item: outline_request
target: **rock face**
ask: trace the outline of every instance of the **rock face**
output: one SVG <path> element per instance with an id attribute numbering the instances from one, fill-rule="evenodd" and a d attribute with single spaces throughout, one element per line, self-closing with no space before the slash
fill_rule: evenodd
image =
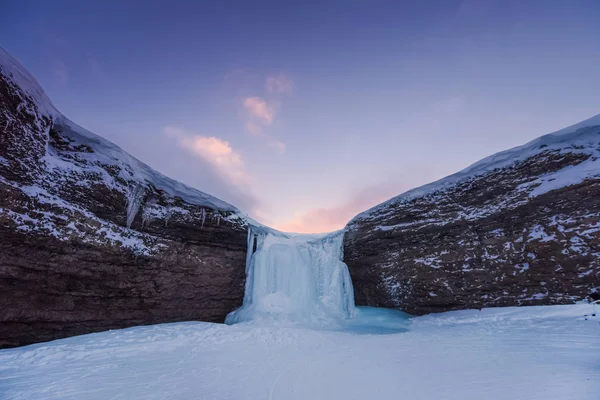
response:
<path id="1" fill-rule="evenodd" d="M 241 305 L 244 291 L 247 224 L 245 217 L 234 207 L 220 200 L 165 177 L 134 158 L 113 144 L 77 126 L 57 111 L 36 82 L 9 54 L 0 50 L 0 347 L 14 346 L 102 330 L 145 324 L 187 320 L 222 321 L 228 313 Z"/>
<path id="2" fill-rule="evenodd" d="M 600 290 L 600 115 L 579 124 L 540 138 L 523 146 L 491 156 L 456 174 L 399 196 L 357 216 L 347 225 L 344 244 L 345 259 L 353 280 L 357 305 L 395 307 L 416 314 L 456 309 L 504 306 L 572 303 Z"/>

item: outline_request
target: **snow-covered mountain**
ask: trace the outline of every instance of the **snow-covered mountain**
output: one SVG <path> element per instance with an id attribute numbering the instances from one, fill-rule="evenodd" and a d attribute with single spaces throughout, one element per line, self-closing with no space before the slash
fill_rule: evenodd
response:
<path id="1" fill-rule="evenodd" d="M 568 303 L 600 290 L 600 168 L 600 114 L 578 124 L 541 137 L 526 144 L 488 157 L 457 173 L 422 187 L 411 190 L 358 215 L 348 224 L 345 239 L 345 258 L 353 279 L 357 304 L 398 307 L 415 314 L 452 309 L 512 305 Z"/>
<path id="2" fill-rule="evenodd" d="M 247 224 L 246 217 L 230 204 L 164 176 L 133 157 L 112 143 L 76 125 L 56 109 L 35 80 L 12 56 L 0 48 L 0 232 L 2 237 L 0 259 L 0 346 L 18 344 L 122 326 L 192 319 L 222 321 L 226 314 L 241 303 L 243 295 Z"/>

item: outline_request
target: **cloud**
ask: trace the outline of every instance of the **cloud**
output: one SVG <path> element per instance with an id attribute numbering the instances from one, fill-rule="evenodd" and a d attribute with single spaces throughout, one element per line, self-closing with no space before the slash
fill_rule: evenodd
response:
<path id="1" fill-rule="evenodd" d="M 407 186 L 397 182 L 387 182 L 362 188 L 349 196 L 348 200 L 334 207 L 314 208 L 291 219 L 283 223 L 275 225 L 275 228 L 285 232 L 310 233 L 330 232 L 343 228 L 354 216 L 409 189 Z"/>
<path id="2" fill-rule="evenodd" d="M 60 60 L 55 60 L 54 63 L 54 74 L 56 79 L 59 84 L 64 85 L 68 84 L 69 76 L 67 67 L 65 63 Z"/>
<path id="3" fill-rule="evenodd" d="M 259 120 L 264 124 L 269 125 L 272 123 L 275 113 L 273 108 L 269 106 L 265 100 L 259 97 L 246 97 L 243 102 L 244 107 L 251 115 Z"/>
<path id="4" fill-rule="evenodd" d="M 280 141 L 270 141 L 269 143 L 268 141 L 268 146 L 277 150 L 281 153 L 284 153 L 286 149 L 286 144 Z"/>
<path id="5" fill-rule="evenodd" d="M 250 181 L 242 157 L 238 152 L 234 150 L 228 142 L 213 136 L 203 136 L 191 134 L 180 128 L 173 126 L 168 126 L 164 128 L 164 133 L 168 136 L 176 139 L 178 146 L 185 150 L 199 156 L 210 165 L 224 178 L 231 183 L 237 185 L 247 185 Z"/>
<path id="6" fill-rule="evenodd" d="M 267 77 L 266 82 L 266 89 L 267 93 L 291 93 L 293 89 L 293 82 L 283 74 L 273 75 Z"/>
<path id="7" fill-rule="evenodd" d="M 286 146 L 282 141 L 273 139 L 268 133 L 268 128 L 274 121 L 280 103 L 275 95 L 283 93 L 290 93 L 293 88 L 293 82 L 283 74 L 267 76 L 265 90 L 269 100 L 267 101 L 262 97 L 256 96 L 246 97 L 241 101 L 246 113 L 245 129 L 252 135 L 256 137 L 262 138 L 268 147 L 275 149 L 281 153 L 285 152 Z"/>
<path id="8" fill-rule="evenodd" d="M 262 136 L 262 127 L 255 123 L 251 121 L 248 121 L 246 124 L 246 128 L 252 135 L 257 136 Z"/>

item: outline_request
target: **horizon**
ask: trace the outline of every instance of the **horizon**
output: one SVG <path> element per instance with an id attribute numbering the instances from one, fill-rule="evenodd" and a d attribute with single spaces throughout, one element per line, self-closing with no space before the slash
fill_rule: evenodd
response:
<path id="1" fill-rule="evenodd" d="M 418 4 L 390 4 L 356 18 L 358 5 L 352 3 L 346 16 L 333 6 L 303 8 L 305 27 L 290 8 L 259 5 L 234 10 L 191 4 L 176 10 L 151 1 L 132 22 L 141 32 L 131 32 L 127 16 L 140 10 L 129 4 L 122 6 L 120 15 L 107 13 L 116 4 L 76 5 L 60 15 L 45 6 L 27 18 L 36 21 L 41 15 L 54 22 L 51 27 L 43 20 L 32 31 L 20 35 L 19 9 L 28 3 L 17 3 L 0 28 L 4 48 L 32 73 L 60 112 L 84 128 L 111 141 L 161 173 L 228 202 L 260 222 L 286 232 L 319 233 L 341 229 L 355 215 L 411 189 L 448 176 L 496 152 L 515 147 L 598 114 L 599 104 L 595 94 L 600 87 L 600 73 L 596 69 L 600 55 L 588 50 L 600 28 L 595 23 L 600 7 L 593 2 L 578 2 L 577 7 L 547 1 L 542 11 L 529 4 L 461 2 L 441 2 L 435 13 Z M 185 14 L 191 14 L 184 22 L 157 33 L 152 28 L 164 13 Z M 256 18 L 248 27 L 246 42 L 241 35 L 227 35 L 227 28 L 243 22 L 249 15 Z M 219 32 L 223 39 L 218 47 L 204 37 L 205 30 Z M 322 33 L 334 43 L 313 42 Z M 391 46 L 402 50 L 397 55 L 382 51 Z M 309 40 L 297 34 L 313 27 Z M 178 44 L 183 29 L 189 39 Z M 279 25 L 294 22 L 283 33 Z M 269 34 L 279 29 L 281 41 Z M 270 51 L 263 50 L 262 41 L 272 46 Z M 199 28 L 196 22 L 214 20 Z M 205 64 L 204 53 L 214 57 Z M 115 27 L 109 33 L 103 27 Z"/>

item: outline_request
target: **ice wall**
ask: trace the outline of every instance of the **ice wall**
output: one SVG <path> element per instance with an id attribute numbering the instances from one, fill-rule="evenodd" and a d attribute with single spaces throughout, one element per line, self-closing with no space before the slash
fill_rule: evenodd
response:
<path id="1" fill-rule="evenodd" d="M 248 252 L 246 264 L 247 279 L 243 306 L 227 316 L 226 323 L 234 323 L 253 320 L 266 320 L 314 325 L 333 325 L 341 323 L 355 314 L 352 282 L 346 265 L 342 260 L 342 251 L 343 231 L 322 235 L 285 234 L 265 227 L 250 226 L 248 237 Z"/>

